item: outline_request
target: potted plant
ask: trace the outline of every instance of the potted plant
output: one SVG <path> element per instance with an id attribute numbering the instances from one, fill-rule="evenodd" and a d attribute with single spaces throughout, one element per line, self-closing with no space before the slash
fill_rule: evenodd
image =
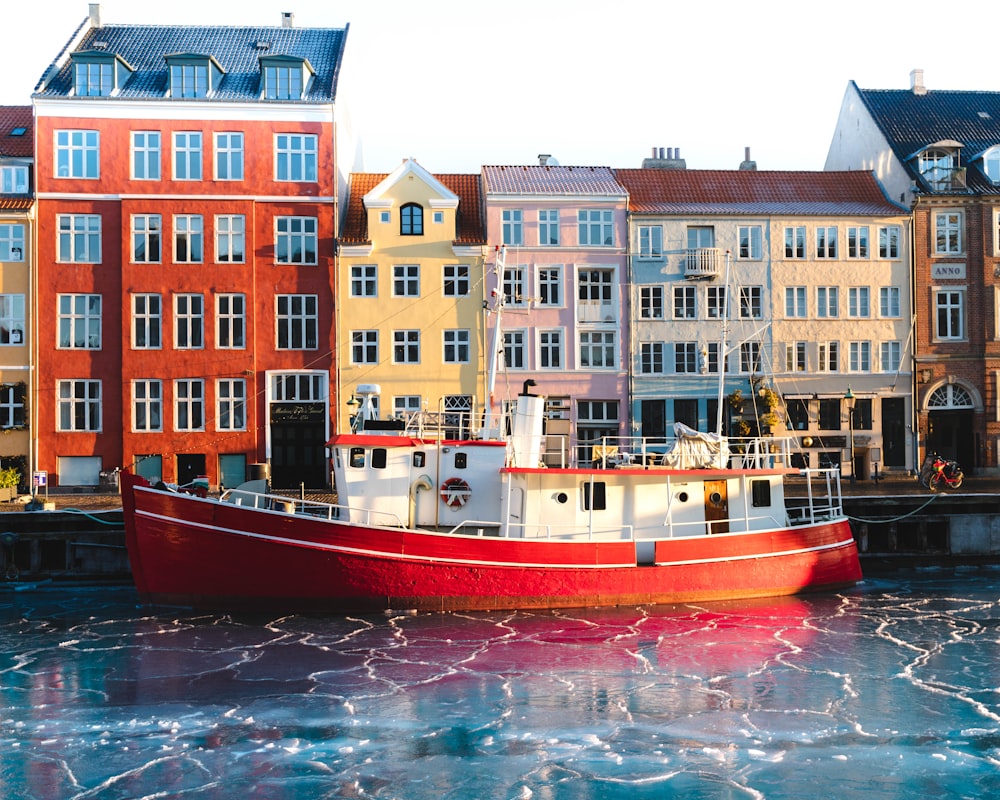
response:
<path id="1" fill-rule="evenodd" d="M 17 495 L 17 491 L 20 481 L 20 473 L 15 467 L 8 467 L 0 469 L 0 502 L 11 502 Z"/>

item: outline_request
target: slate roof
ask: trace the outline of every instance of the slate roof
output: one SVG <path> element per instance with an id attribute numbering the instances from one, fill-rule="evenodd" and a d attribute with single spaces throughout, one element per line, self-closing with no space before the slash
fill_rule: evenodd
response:
<path id="1" fill-rule="evenodd" d="M 880 185 L 870 172 L 858 171 L 830 172 L 726 170 L 618 169 L 614 174 L 629 193 L 629 209 L 634 213 L 721 215 L 880 216 L 904 213 L 905 209 L 887 199 Z"/>
<path id="2" fill-rule="evenodd" d="M 31 106 L 0 106 L 0 157 L 7 157 L 28 158 L 33 157 L 33 112 Z M 10 133 L 17 128 L 25 128 L 23 135 L 14 136 Z"/>
<path id="3" fill-rule="evenodd" d="M 293 56 L 307 59 L 316 74 L 303 95 L 302 103 L 329 103 L 335 99 L 338 78 L 349 26 L 337 29 L 282 27 L 172 26 L 104 24 L 86 31 L 73 51 L 98 51 L 119 56 L 135 70 L 116 96 L 93 98 L 98 101 L 164 99 L 168 86 L 168 69 L 164 56 L 181 53 L 192 53 L 214 57 L 225 72 L 219 87 L 208 98 L 200 98 L 198 102 L 290 102 L 261 100 L 261 75 L 259 61 L 261 56 Z M 75 35 L 54 60 L 58 70 L 48 81 L 44 75 L 35 87 L 35 97 L 62 97 L 71 95 L 73 87 L 73 71 L 69 54 Z"/>
<path id="4" fill-rule="evenodd" d="M 455 244 L 478 245 L 487 243 L 482 208 L 482 196 L 480 176 L 476 174 L 434 174 L 435 179 L 460 198 L 456 216 L 457 224 Z M 347 208 L 339 242 L 346 244 L 369 244 L 368 219 L 363 202 L 364 197 L 387 177 L 388 173 L 352 173 L 349 180 Z"/>
<path id="5" fill-rule="evenodd" d="M 482 170 L 486 194 L 528 194 L 574 196 L 625 196 L 625 191 L 615 178 L 614 172 L 610 167 L 591 166 L 529 165 L 525 166 L 484 166 Z"/>
<path id="6" fill-rule="evenodd" d="M 915 178 L 919 177 L 913 158 L 914 154 L 939 141 L 949 139 L 957 141 L 963 145 L 962 158 L 963 165 L 989 148 L 1000 144 L 1000 92 L 929 90 L 924 94 L 916 94 L 911 90 L 878 90 L 860 89 L 852 82 L 861 99 L 898 158 Z M 969 188 L 995 194 L 1000 190 L 984 177 L 980 169 L 970 169 L 967 176 Z"/>

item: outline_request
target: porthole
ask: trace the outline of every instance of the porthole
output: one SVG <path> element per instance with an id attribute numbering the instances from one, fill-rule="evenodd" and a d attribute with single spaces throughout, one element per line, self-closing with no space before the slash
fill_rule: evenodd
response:
<path id="1" fill-rule="evenodd" d="M 678 495 L 678 500 L 681 502 L 687 502 L 688 498 L 688 493 L 686 492 L 680 492 Z"/>
<path id="2" fill-rule="evenodd" d="M 564 492 L 559 492 L 555 497 L 556 501 L 561 504 L 564 504 L 568 502 L 568 495 Z"/>

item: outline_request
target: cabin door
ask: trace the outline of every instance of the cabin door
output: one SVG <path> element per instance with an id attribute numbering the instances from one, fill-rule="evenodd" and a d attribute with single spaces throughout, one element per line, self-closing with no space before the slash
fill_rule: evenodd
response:
<path id="1" fill-rule="evenodd" d="M 704 481 L 704 499 L 705 517 L 709 534 L 729 533 L 728 519 L 729 515 L 728 504 L 727 484 L 725 480 Z"/>

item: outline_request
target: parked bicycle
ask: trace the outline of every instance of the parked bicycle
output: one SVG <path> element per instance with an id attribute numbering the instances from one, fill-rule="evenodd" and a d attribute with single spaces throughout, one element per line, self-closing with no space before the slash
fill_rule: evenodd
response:
<path id="1" fill-rule="evenodd" d="M 922 466 L 920 477 L 921 486 L 935 492 L 940 489 L 956 489 L 961 487 L 964 479 L 964 473 L 957 461 L 945 459 L 936 452 L 927 455 Z"/>

